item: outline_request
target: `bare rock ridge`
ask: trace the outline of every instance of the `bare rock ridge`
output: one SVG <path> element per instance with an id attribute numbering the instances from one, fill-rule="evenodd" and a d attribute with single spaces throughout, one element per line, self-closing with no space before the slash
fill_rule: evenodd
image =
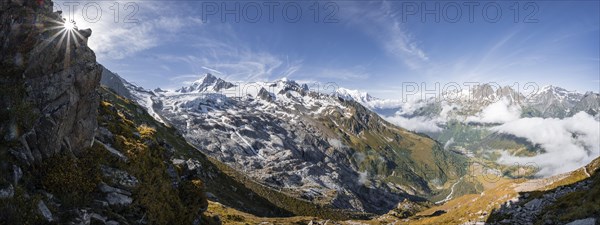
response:
<path id="1" fill-rule="evenodd" d="M 102 69 L 97 63 L 94 52 L 87 46 L 87 39 L 91 34 L 91 30 L 67 30 L 63 28 L 64 20 L 60 13 L 52 12 L 53 2 L 48 0 L 9 0 L 0 2 L 0 76 L 0 117 L 0 140 L 13 146 L 10 150 L 13 155 L 27 163 L 36 163 L 61 152 L 77 153 L 92 144 L 95 130 L 97 126 L 97 111 L 99 100 L 96 90 L 98 88 Z M 68 35 L 71 38 L 60 38 Z"/>
<path id="2" fill-rule="evenodd" d="M 102 69 L 101 84 L 105 86 L 119 95 L 130 99 L 132 98 L 131 94 L 127 88 L 124 83 L 126 82 L 119 75 L 112 72 L 105 67 L 101 65 Z"/>

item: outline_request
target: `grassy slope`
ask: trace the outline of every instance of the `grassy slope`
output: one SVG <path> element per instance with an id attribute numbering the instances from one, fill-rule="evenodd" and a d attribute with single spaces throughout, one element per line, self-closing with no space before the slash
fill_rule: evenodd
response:
<path id="1" fill-rule="evenodd" d="M 361 171 L 366 171 L 371 176 L 377 176 L 388 182 L 395 183 L 402 186 L 415 188 L 419 194 L 429 197 L 439 195 L 448 189 L 452 182 L 466 174 L 467 162 L 465 157 L 442 149 L 439 143 L 424 135 L 417 134 L 398 127 L 389 123 L 356 102 L 344 102 L 345 106 L 353 110 L 351 118 L 346 117 L 340 112 L 334 111 L 320 120 L 330 131 L 340 137 L 344 144 L 365 155 L 364 160 L 351 159 L 350 161 Z M 437 190 L 436 186 L 442 186 L 443 190 Z"/>

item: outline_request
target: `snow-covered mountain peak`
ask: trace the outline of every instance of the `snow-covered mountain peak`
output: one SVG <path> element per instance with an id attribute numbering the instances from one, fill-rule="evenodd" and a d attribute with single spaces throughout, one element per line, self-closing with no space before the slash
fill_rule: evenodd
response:
<path id="1" fill-rule="evenodd" d="M 552 85 L 544 85 L 540 90 L 540 92 L 549 92 L 547 91 L 559 93 L 564 92 L 568 92 L 567 90 L 561 87 Z"/>
<path id="2" fill-rule="evenodd" d="M 205 84 L 214 83 L 218 78 L 210 73 L 207 73 L 206 75 L 199 79 L 193 82 L 195 84 Z"/>
<path id="3" fill-rule="evenodd" d="M 335 90 L 335 95 L 344 99 L 348 100 L 352 100 L 356 101 L 360 103 L 364 103 L 372 101 L 378 99 L 365 92 L 357 90 L 353 90 L 344 88 L 337 88 L 339 89 Z"/>
<path id="4" fill-rule="evenodd" d="M 283 86 L 298 86 L 298 83 L 293 80 L 291 80 L 287 78 L 283 78 L 274 81 L 270 83 L 273 83 L 274 85 Z"/>
<path id="5" fill-rule="evenodd" d="M 596 96 L 600 95 L 600 94 L 592 92 L 593 91 L 587 91 L 584 95 L 584 97 L 591 96 L 591 95 Z"/>
<path id="6" fill-rule="evenodd" d="M 292 88 L 296 89 L 297 88 L 302 89 L 306 91 L 308 91 L 308 86 L 305 84 L 300 84 L 295 81 L 296 80 L 291 80 L 287 78 L 281 78 L 281 79 L 274 81 L 273 81 L 271 86 L 274 86 L 286 88 Z"/>
<path id="7" fill-rule="evenodd" d="M 552 98 L 561 101 L 575 101 L 579 100 L 582 96 L 581 94 L 574 91 L 570 91 L 560 87 L 551 85 L 547 85 L 547 86 L 542 87 L 539 92 L 534 95 L 535 96 L 544 96 L 539 98 L 545 98 L 550 99 Z"/>
<path id="8" fill-rule="evenodd" d="M 227 89 L 236 86 L 232 83 L 228 82 L 209 73 L 208 72 L 205 76 L 195 81 L 189 86 L 180 88 L 175 92 L 184 93 L 191 93 L 212 92 L 217 92 L 223 89 Z"/>

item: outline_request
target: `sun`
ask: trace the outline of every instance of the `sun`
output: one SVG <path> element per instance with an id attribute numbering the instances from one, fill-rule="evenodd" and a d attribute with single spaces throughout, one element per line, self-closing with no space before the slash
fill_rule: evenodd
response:
<path id="1" fill-rule="evenodd" d="M 76 25 L 75 27 L 75 22 L 73 21 L 67 21 L 63 24 L 64 28 L 64 29 L 69 30 L 71 30 L 75 29 Z"/>

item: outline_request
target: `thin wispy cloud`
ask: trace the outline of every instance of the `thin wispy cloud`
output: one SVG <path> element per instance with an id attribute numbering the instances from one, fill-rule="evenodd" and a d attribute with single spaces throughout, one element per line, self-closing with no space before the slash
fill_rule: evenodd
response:
<path id="1" fill-rule="evenodd" d="M 302 68 L 301 64 L 289 65 L 288 63 L 287 69 L 284 71 L 283 72 L 281 76 L 283 78 L 287 78 L 291 77 L 295 74 Z"/>
<path id="2" fill-rule="evenodd" d="M 358 26 L 367 34 L 373 37 L 379 43 L 382 48 L 394 57 L 401 61 L 407 66 L 412 69 L 417 69 L 422 67 L 429 59 L 429 58 L 416 39 L 408 30 L 404 28 L 398 15 L 393 7 L 393 2 L 386 1 L 376 2 L 351 2 L 340 3 L 342 14 L 350 26 Z M 369 5 L 371 7 L 365 7 L 365 4 Z"/>
<path id="3" fill-rule="evenodd" d="M 364 69 L 359 67 L 355 67 L 351 68 L 325 68 L 317 71 L 316 73 L 318 73 L 320 78 L 328 80 L 363 80 L 368 79 L 370 75 L 368 72 L 364 71 Z"/>
<path id="4" fill-rule="evenodd" d="M 184 82 L 188 80 L 194 80 L 199 78 L 203 76 L 202 74 L 184 74 L 180 75 L 175 75 L 170 77 L 169 80 L 170 81 L 180 82 Z"/>
<path id="5" fill-rule="evenodd" d="M 166 71 L 171 71 L 171 68 L 169 66 L 165 65 L 162 65 L 159 67 Z"/>
<path id="6" fill-rule="evenodd" d="M 229 48 L 222 49 L 218 48 L 204 48 L 200 50 L 198 55 L 177 56 L 169 55 L 158 55 L 157 57 L 163 60 L 173 62 L 182 62 L 186 64 L 194 74 L 215 73 L 230 81 L 268 81 L 278 78 L 291 76 L 301 68 L 301 64 L 293 64 L 287 65 L 281 58 L 265 52 L 254 52 L 240 47 L 231 52 Z M 210 53 L 212 54 L 203 54 L 203 52 Z M 182 77 L 177 76 L 178 79 Z"/>
<path id="7" fill-rule="evenodd" d="M 202 67 L 202 68 L 211 72 L 219 75 L 223 74 L 223 73 L 215 69 L 210 68 L 203 66 Z"/>

